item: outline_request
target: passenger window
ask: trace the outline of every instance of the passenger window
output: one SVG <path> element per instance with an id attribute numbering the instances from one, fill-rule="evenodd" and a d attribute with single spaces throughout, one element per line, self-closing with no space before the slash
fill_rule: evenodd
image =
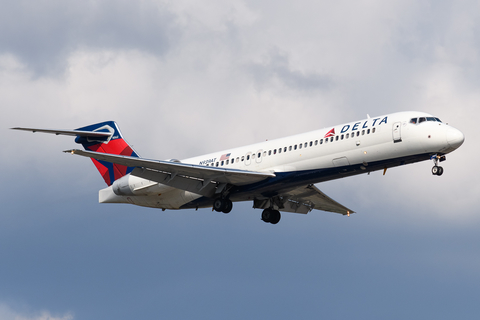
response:
<path id="1" fill-rule="evenodd" d="M 250 160 L 250 155 L 247 155 L 246 159 L 247 161 Z"/>
<path id="2" fill-rule="evenodd" d="M 341 140 L 343 140 L 344 139 L 344 135 L 342 134 L 341 136 Z"/>
<path id="3" fill-rule="evenodd" d="M 319 145 L 318 144 L 318 140 L 315 140 L 315 146 Z"/>
<path id="4" fill-rule="evenodd" d="M 255 154 L 253 152 L 252 157 L 252 159 L 255 159 Z M 247 158 L 247 160 L 248 160 L 248 159 Z"/>
<path id="5" fill-rule="evenodd" d="M 289 151 L 292 151 L 292 146 L 289 146 Z"/>
<path id="6" fill-rule="evenodd" d="M 216 167 L 220 166 L 219 165 L 219 162 L 216 162 Z"/>
<path id="7" fill-rule="evenodd" d="M 299 149 L 302 149 L 302 144 L 299 144 Z"/>
<path id="8" fill-rule="evenodd" d="M 331 137 L 330 142 L 333 142 L 334 138 L 335 137 Z"/>
<path id="9" fill-rule="evenodd" d="M 304 147 L 306 148 L 308 145 L 308 143 L 306 141 Z"/>
<path id="10" fill-rule="evenodd" d="M 265 157 L 267 153 L 266 152 L 265 150 L 263 153 L 264 158 Z"/>
<path id="11" fill-rule="evenodd" d="M 242 156 L 241 159 L 242 163 L 244 160 L 244 156 Z"/>
<path id="12" fill-rule="evenodd" d="M 261 153 L 259 152 L 257 156 L 259 159 L 261 157 Z"/>
<path id="13" fill-rule="evenodd" d="M 312 147 L 313 143 L 314 142 L 310 141 L 310 147 Z"/>
<path id="14" fill-rule="evenodd" d="M 230 164 L 229 163 L 229 160 L 226 160 L 226 165 Z"/>
<path id="15" fill-rule="evenodd" d="M 294 145 L 294 150 L 297 150 L 297 145 Z"/>
<path id="16" fill-rule="evenodd" d="M 323 144 L 323 139 L 320 139 L 320 144 Z"/>
<path id="17" fill-rule="evenodd" d="M 282 148 L 279 148 L 278 151 L 279 155 L 282 151 Z"/>
<path id="18" fill-rule="evenodd" d="M 336 136 L 336 139 L 334 140 L 338 141 L 339 140 L 339 136 Z"/>
<path id="19" fill-rule="evenodd" d="M 221 161 L 221 166 L 225 165 L 224 164 L 224 161 Z"/>
<path id="20" fill-rule="evenodd" d="M 362 135 L 365 135 L 365 130 L 362 130 Z"/>
<path id="21" fill-rule="evenodd" d="M 420 117 L 419 119 L 419 123 L 425 122 L 426 120 L 426 118 L 424 117 Z"/>
<path id="22" fill-rule="evenodd" d="M 269 157 L 270 155 L 271 157 L 272 152 L 270 149 L 268 152 Z"/>
<path id="23" fill-rule="evenodd" d="M 377 128 L 373 128 L 372 131 L 372 133 L 375 133 L 376 129 Z"/>
<path id="24" fill-rule="evenodd" d="M 288 151 L 287 150 L 287 147 L 284 147 L 284 152 Z"/>
<path id="25" fill-rule="evenodd" d="M 361 132 L 357 131 L 357 137 L 361 134 L 359 133 Z"/>
<path id="26" fill-rule="evenodd" d="M 277 149 L 274 149 L 273 154 L 275 155 L 277 151 Z"/>

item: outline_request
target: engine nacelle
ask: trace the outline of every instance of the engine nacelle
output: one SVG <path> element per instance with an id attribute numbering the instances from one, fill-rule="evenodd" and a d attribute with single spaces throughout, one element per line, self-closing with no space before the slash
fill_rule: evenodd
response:
<path id="1" fill-rule="evenodd" d="M 115 181 L 112 185 L 112 189 L 115 194 L 120 196 L 147 195 L 151 195 L 155 194 L 159 195 L 167 192 L 172 190 L 174 188 L 164 185 L 160 184 L 154 181 L 148 180 L 135 176 L 128 174 Z"/>
<path id="2" fill-rule="evenodd" d="M 113 192 L 117 195 L 127 196 L 130 195 L 134 195 L 133 190 L 134 189 L 130 187 L 129 181 L 131 176 L 129 175 L 125 175 L 119 179 L 115 180 L 113 184 L 112 185 Z"/>

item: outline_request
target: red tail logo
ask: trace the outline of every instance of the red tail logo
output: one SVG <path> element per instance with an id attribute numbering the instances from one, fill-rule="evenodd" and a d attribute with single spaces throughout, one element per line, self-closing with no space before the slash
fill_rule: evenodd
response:
<path id="1" fill-rule="evenodd" d="M 334 128 L 332 129 L 326 134 L 324 138 L 326 138 L 330 137 L 335 136 L 335 130 Z"/>

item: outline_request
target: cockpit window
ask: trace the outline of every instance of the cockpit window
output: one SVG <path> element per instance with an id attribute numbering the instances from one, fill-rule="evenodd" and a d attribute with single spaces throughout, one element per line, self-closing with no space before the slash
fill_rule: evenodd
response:
<path id="1" fill-rule="evenodd" d="M 433 122 L 438 122 L 442 123 L 442 122 L 439 118 L 433 117 L 421 117 L 419 118 L 412 118 L 410 121 L 410 123 L 414 124 L 418 124 L 426 121 Z"/>

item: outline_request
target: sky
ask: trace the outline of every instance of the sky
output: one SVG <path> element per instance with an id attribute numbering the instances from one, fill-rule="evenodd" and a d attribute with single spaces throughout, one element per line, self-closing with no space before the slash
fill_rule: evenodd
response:
<path id="1" fill-rule="evenodd" d="M 3 135 L 0 162 L 3 172 L 0 187 L 0 320 L 156 319 L 453 319 L 477 319 L 480 309 L 478 294 L 480 286 L 480 187 L 474 161 L 480 154 L 475 138 L 480 109 L 480 5 L 479 1 L 316 1 L 222 0 L 130 1 L 0 0 L 0 129 Z M 429 112 L 465 133 L 465 144 L 446 158 L 443 177 L 432 176 L 430 161 L 387 170 L 385 177 L 379 172 L 318 184 L 323 192 L 358 213 L 348 217 L 316 210 L 306 215 L 284 214 L 278 225 L 264 224 L 251 203 L 237 203 L 230 214 L 201 210 L 163 211 L 126 205 L 98 204 L 98 190 L 106 186 L 90 160 L 61 153 L 77 146 L 71 137 L 34 134 L 9 130 L 13 126 L 73 129 L 101 121 L 116 120 L 125 137 L 141 156 L 156 159 L 180 159 L 332 126 L 373 116 L 408 110 Z"/>

